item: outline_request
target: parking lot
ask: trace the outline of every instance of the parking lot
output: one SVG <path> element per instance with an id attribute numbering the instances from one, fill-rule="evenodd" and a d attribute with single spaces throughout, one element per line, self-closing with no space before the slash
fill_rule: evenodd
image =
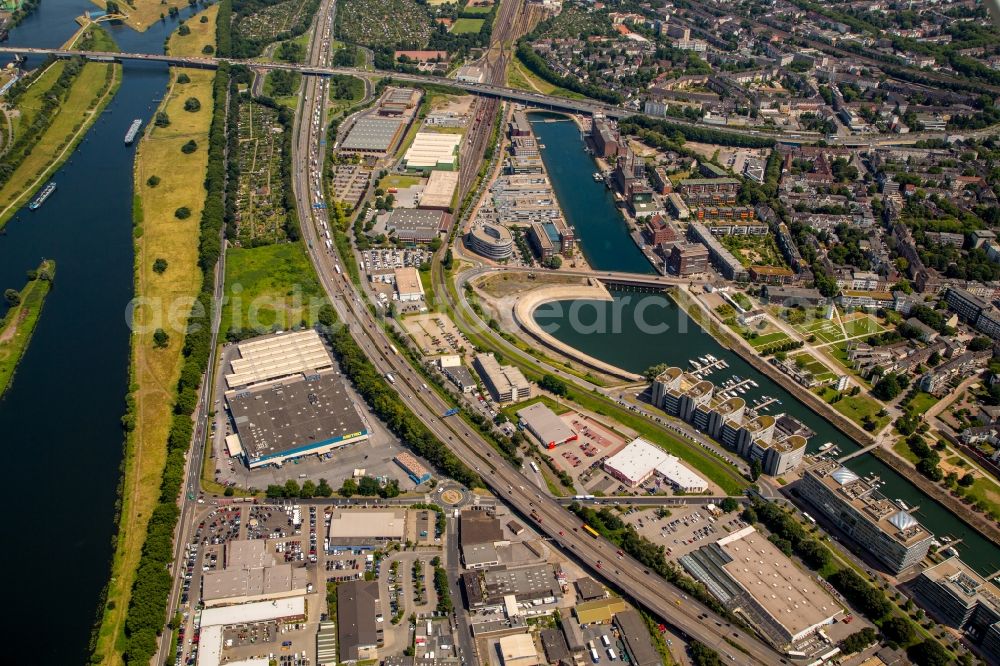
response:
<path id="1" fill-rule="evenodd" d="M 630 510 L 622 519 L 635 526 L 639 533 L 652 541 L 665 547 L 668 559 L 676 560 L 686 554 L 746 526 L 736 513 L 724 514 L 714 517 L 707 509 L 696 506 L 669 507 L 669 515 L 663 515 L 660 509 Z"/>
<path id="2" fill-rule="evenodd" d="M 461 354 L 460 350 L 471 350 L 472 346 L 447 315 L 435 313 L 428 313 L 408 316 L 402 319 L 403 326 L 413 339 L 417 347 L 424 356 L 431 356 L 445 354 Z"/>

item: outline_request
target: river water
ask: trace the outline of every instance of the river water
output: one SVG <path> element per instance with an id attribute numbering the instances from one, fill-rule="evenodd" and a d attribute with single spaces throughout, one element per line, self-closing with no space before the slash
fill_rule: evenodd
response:
<path id="1" fill-rule="evenodd" d="M 8 572 L 7 594 L 17 605 L 19 639 L 6 644 L 4 662 L 61 665 L 84 663 L 98 598 L 108 578 L 123 435 L 120 424 L 127 387 L 129 334 L 124 311 L 133 294 L 132 197 L 134 148 L 124 146 L 123 138 L 134 117 L 149 121 L 167 84 L 167 69 L 163 64 L 125 63 L 120 90 L 67 163 L 52 178 L 59 188 L 38 211 L 22 210 L 0 236 L 0 289 L 23 286 L 26 271 L 37 266 L 42 257 L 57 261 L 57 276 L 29 348 L 0 407 L 0 437 L 9 460 L 6 495 L 13 500 L 6 508 L 2 568 Z M 10 46 L 60 47 L 77 29 L 74 18 L 96 7 L 85 0 L 46 0 L 10 34 Z M 124 27 L 108 28 L 123 51 L 162 53 L 164 41 L 177 21 L 160 22 L 141 34 Z"/>
<path id="2" fill-rule="evenodd" d="M 856 444 L 774 382 L 720 344 L 691 320 L 671 299 L 661 295 L 615 292 L 613 304 L 599 301 L 565 301 L 538 308 L 535 320 L 560 340 L 596 358 L 636 373 L 661 362 L 687 368 L 689 359 L 711 354 L 728 361 L 729 367 L 706 377 L 718 384 L 734 375 L 754 380 L 759 388 L 750 388 L 743 397 L 750 403 L 765 394 L 781 401 L 766 413 L 786 413 L 800 420 L 815 432 L 808 449 L 814 452 L 825 442 L 833 442 L 844 455 L 858 448 Z M 605 186 L 590 178 L 597 165 L 584 151 L 577 126 L 571 122 L 544 122 L 549 114 L 532 114 L 531 119 L 540 143 L 545 145 L 542 156 L 567 220 L 575 226 L 584 254 L 598 270 L 651 272 L 650 264 L 636 248 Z M 984 575 L 1000 569 L 1000 548 L 955 518 L 946 508 L 927 497 L 913 484 L 869 454 L 849 461 L 848 466 L 861 475 L 876 474 L 884 483 L 881 491 L 890 498 L 903 500 L 909 507 L 918 507 L 915 515 L 932 533 L 963 539 L 958 546 L 962 559 Z"/>

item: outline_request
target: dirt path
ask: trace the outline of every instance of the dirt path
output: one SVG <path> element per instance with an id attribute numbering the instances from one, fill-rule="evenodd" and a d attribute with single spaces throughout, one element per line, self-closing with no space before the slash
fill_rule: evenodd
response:
<path id="1" fill-rule="evenodd" d="M 10 325 L 0 336 L 0 344 L 4 344 L 10 342 L 15 336 L 20 324 L 26 319 L 29 313 L 27 306 L 21 306 L 21 307 L 17 316 L 17 321 Z"/>

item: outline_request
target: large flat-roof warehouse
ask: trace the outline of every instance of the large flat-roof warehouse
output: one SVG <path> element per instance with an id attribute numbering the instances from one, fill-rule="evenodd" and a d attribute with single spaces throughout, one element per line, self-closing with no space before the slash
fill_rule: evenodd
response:
<path id="1" fill-rule="evenodd" d="M 391 149 L 401 135 L 403 129 L 407 123 L 407 119 L 398 117 L 363 116 L 356 121 L 341 144 L 340 149 L 344 151 L 364 153 L 386 153 Z"/>
<path id="2" fill-rule="evenodd" d="M 775 645 L 787 647 L 808 636 L 843 612 L 843 608 L 807 573 L 801 570 L 770 541 L 750 526 L 724 537 L 681 558 L 680 563 L 693 576 L 701 582 L 729 609 L 740 608 Z"/>
<path id="3" fill-rule="evenodd" d="M 575 441 L 578 437 L 577 433 L 546 405 L 542 401 L 528 406 L 516 412 L 521 422 L 544 446 L 551 448 L 569 441 Z"/>
<path id="4" fill-rule="evenodd" d="M 632 487 L 640 486 L 656 473 L 674 487 L 687 492 L 704 492 L 708 487 L 707 482 L 682 464 L 678 458 L 667 453 L 657 446 L 641 438 L 637 438 L 616 454 L 604 461 L 604 468 L 609 474 Z"/>
<path id="5" fill-rule="evenodd" d="M 239 345 L 240 357 L 231 362 L 233 373 L 227 375 L 227 381 L 232 388 L 224 394 L 237 438 L 227 438 L 230 455 L 242 457 L 250 469 L 281 462 L 304 455 L 325 453 L 344 445 L 366 439 L 368 435 L 367 427 L 341 377 L 333 368 L 333 360 L 314 330 L 298 334 L 288 334 L 250 340 Z"/>
<path id="6" fill-rule="evenodd" d="M 403 159 L 406 169 L 425 171 L 434 169 L 452 171 L 456 170 L 458 147 L 462 139 L 461 135 L 456 134 L 429 132 L 422 131 L 417 133 L 411 146 L 407 151 Z"/>

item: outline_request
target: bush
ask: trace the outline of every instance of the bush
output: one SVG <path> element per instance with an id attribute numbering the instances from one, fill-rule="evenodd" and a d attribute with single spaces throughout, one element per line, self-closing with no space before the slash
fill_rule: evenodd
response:
<path id="1" fill-rule="evenodd" d="M 178 36 L 185 36 L 190 35 L 191 31 L 189 27 L 185 24 L 181 24 L 178 29 Z"/>
<path id="2" fill-rule="evenodd" d="M 182 71 L 177 77 L 176 82 L 179 84 L 186 84 L 190 82 L 190 78 L 188 74 Z M 206 16 L 201 18 L 207 18 Z"/>
<path id="3" fill-rule="evenodd" d="M 184 106 L 184 110 L 190 112 L 198 112 L 201 108 L 201 104 L 199 100 L 194 97 L 190 97 L 185 101 Z"/>
<path id="4" fill-rule="evenodd" d="M 186 154 L 190 154 L 196 151 L 198 147 L 197 142 L 192 139 L 185 143 L 181 148 L 182 153 Z"/>
<path id="5" fill-rule="evenodd" d="M 154 346 L 159 349 L 162 349 L 167 347 L 169 343 L 169 336 L 162 328 L 158 328 L 154 333 L 153 338 Z"/>
<path id="6" fill-rule="evenodd" d="M 146 182 L 149 187 L 156 187 L 162 181 L 157 175 L 153 175 L 148 178 Z"/>
<path id="7" fill-rule="evenodd" d="M 174 214 L 177 219 L 182 220 L 186 219 L 190 217 L 191 213 L 190 209 L 187 207 L 181 207 L 175 210 Z"/>
<path id="8" fill-rule="evenodd" d="M 158 111 L 155 115 L 154 121 L 154 125 L 158 127 L 167 127 L 170 125 L 170 121 L 169 117 L 167 113 L 162 111 Z"/>
<path id="9" fill-rule="evenodd" d="M 211 55 L 215 53 L 214 47 L 210 45 L 205 45 L 202 50 L 202 53 L 206 55 Z"/>
<path id="10" fill-rule="evenodd" d="M 875 643 L 878 637 L 877 633 L 872 627 L 867 627 L 848 636 L 839 643 L 840 649 L 846 654 L 852 654 L 860 651 L 872 644 Z"/>
<path id="11" fill-rule="evenodd" d="M 157 258 L 154 262 L 152 267 L 154 272 L 158 274 L 163 274 L 166 270 L 168 266 L 168 262 L 162 258 Z"/>

